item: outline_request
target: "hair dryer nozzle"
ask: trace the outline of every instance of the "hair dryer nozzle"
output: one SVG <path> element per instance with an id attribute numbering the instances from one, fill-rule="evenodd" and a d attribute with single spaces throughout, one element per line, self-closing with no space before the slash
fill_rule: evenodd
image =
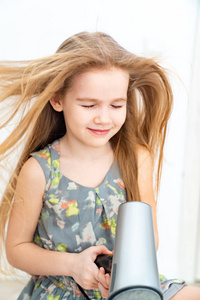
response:
<path id="1" fill-rule="evenodd" d="M 160 285 L 159 277 L 158 273 L 156 251 L 154 233 L 152 211 L 151 206 L 142 202 L 127 202 L 120 205 L 119 209 L 115 242 L 114 251 L 112 262 L 111 283 L 108 300 L 135 300 L 133 299 L 142 300 L 162 300 L 163 296 Z"/>

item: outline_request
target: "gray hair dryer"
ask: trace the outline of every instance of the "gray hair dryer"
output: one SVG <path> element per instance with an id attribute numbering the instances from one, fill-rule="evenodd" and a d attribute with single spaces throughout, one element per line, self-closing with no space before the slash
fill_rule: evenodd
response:
<path id="1" fill-rule="evenodd" d="M 111 281 L 108 300 L 163 300 L 163 295 L 161 289 L 158 272 L 155 242 L 153 223 L 152 212 L 151 206 L 142 202 L 127 202 L 120 205 L 119 209 L 115 242 L 114 250 L 114 254 L 112 258 Z"/>

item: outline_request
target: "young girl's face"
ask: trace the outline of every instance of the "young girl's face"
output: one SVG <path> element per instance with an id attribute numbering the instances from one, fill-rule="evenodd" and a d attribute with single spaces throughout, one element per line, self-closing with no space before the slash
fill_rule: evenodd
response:
<path id="1" fill-rule="evenodd" d="M 115 68 L 110 68 L 108 69 L 93 69 L 81 74 L 76 75 L 73 79 L 71 87 L 60 101 L 61 109 L 63 111 L 67 129 L 67 138 L 77 142 L 91 147 L 100 147 L 105 146 L 108 142 L 120 129 L 124 123 L 126 118 L 127 92 L 129 80 L 129 76 L 127 72 L 123 70 Z"/>

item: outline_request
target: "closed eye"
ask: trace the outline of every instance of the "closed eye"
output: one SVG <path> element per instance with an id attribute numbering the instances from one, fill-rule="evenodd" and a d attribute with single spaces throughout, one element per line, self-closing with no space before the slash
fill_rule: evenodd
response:
<path id="1" fill-rule="evenodd" d="M 110 105 L 114 108 L 117 109 L 122 107 L 122 105 Z"/>
<path id="2" fill-rule="evenodd" d="M 82 107 L 87 108 L 92 108 L 96 106 L 97 105 L 81 105 Z M 111 105 L 111 107 L 117 109 L 122 108 L 123 105 Z"/>
<path id="3" fill-rule="evenodd" d="M 90 108 L 95 107 L 95 105 L 80 105 L 85 108 Z"/>

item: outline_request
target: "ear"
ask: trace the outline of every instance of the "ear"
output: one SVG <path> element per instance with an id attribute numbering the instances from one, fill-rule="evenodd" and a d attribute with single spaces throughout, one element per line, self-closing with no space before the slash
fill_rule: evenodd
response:
<path id="1" fill-rule="evenodd" d="M 63 105 L 62 100 L 60 96 L 61 95 L 55 94 L 49 101 L 52 106 L 53 107 L 55 111 L 59 112 L 63 111 Z"/>

